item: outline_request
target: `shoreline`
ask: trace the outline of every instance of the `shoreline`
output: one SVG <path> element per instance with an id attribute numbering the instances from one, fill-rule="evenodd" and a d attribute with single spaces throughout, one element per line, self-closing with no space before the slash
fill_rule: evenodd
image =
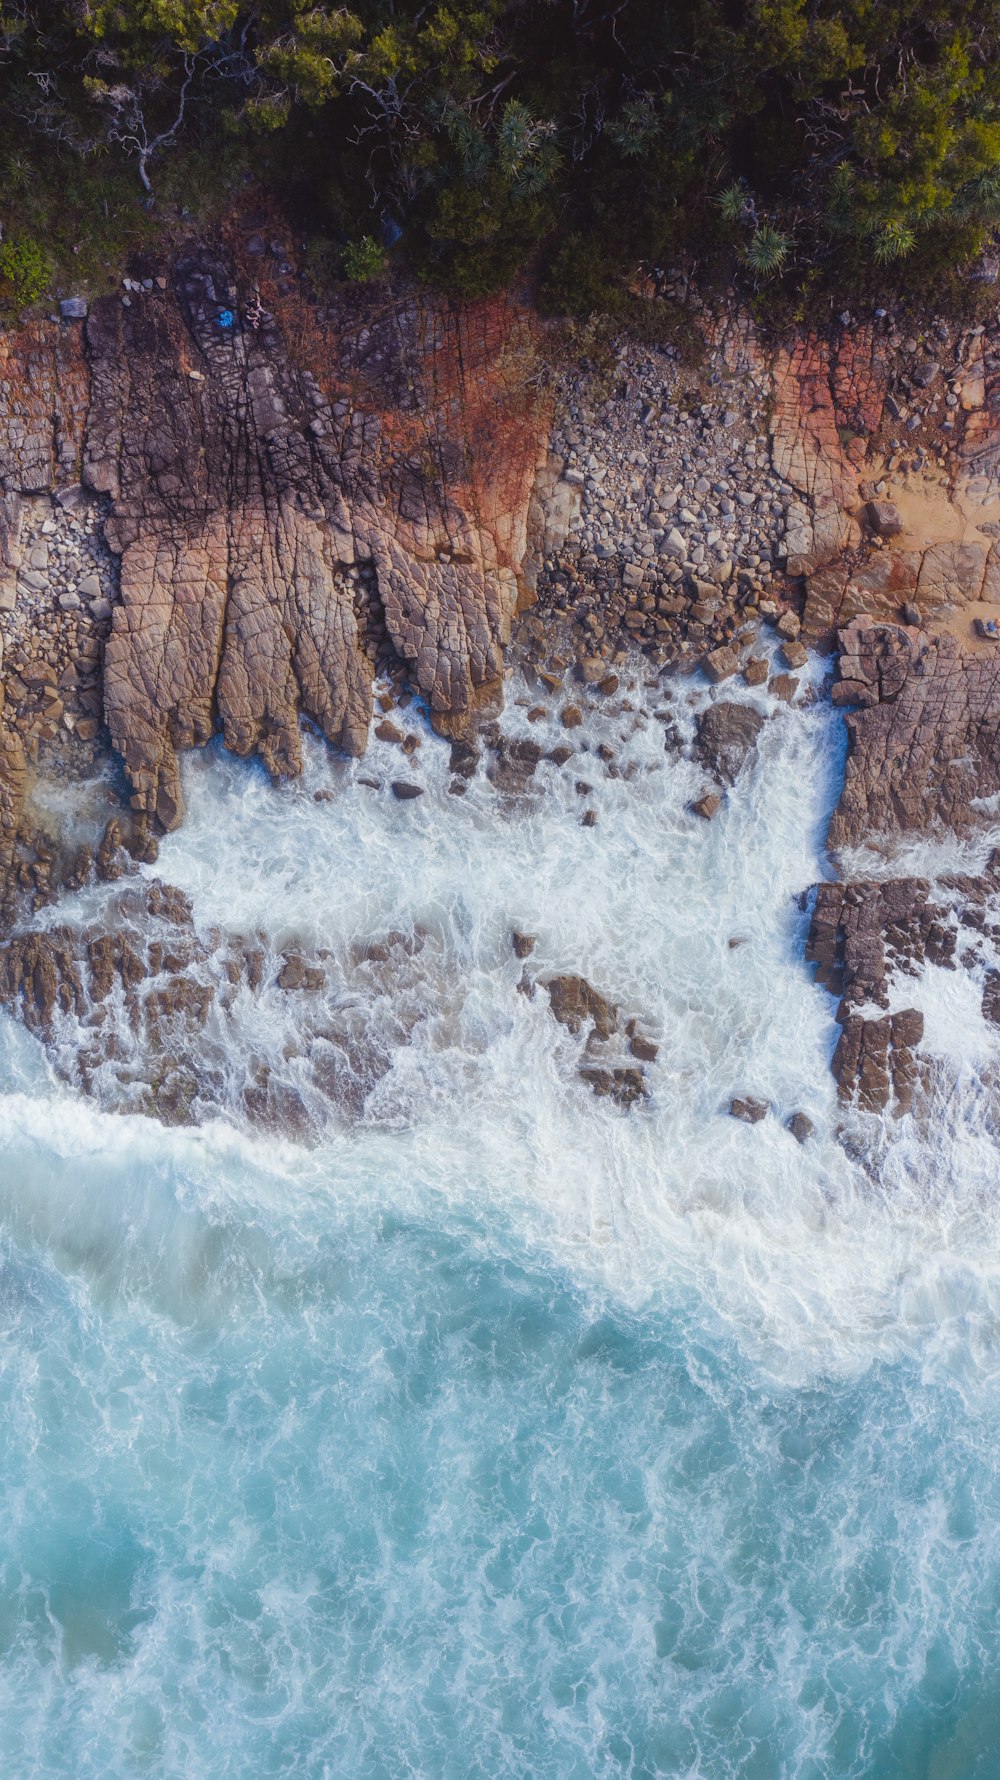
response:
<path id="1" fill-rule="evenodd" d="M 847 715 L 848 761 L 827 844 L 830 856 L 982 831 L 1000 787 L 1000 676 L 995 645 L 971 636 L 973 620 L 1000 601 L 1000 424 L 992 428 L 1000 322 L 952 334 L 935 322 L 933 361 L 917 338 L 895 338 L 891 319 L 805 335 L 765 353 L 746 317 L 697 310 L 702 360 L 685 364 L 677 348 L 619 344 L 612 365 L 562 375 L 540 394 L 544 345 L 534 319 L 511 305 L 477 304 L 457 318 L 409 298 L 388 318 L 309 309 L 283 272 L 259 338 L 216 336 L 211 303 L 240 289 L 240 264 L 189 252 L 174 271 L 98 303 L 86 321 L 29 329 L 26 351 L 6 343 L 2 634 L 5 699 L 0 785 L 6 923 L 18 946 L 30 937 L 30 909 L 156 857 L 159 836 L 183 818 L 176 753 L 219 733 L 235 753 L 259 752 L 274 775 L 297 771 L 303 718 L 349 755 L 364 753 L 377 673 L 387 674 L 374 733 L 410 746 L 397 720 L 412 696 L 427 701 L 433 726 L 452 740 L 453 791 L 461 793 L 481 747 L 510 791 L 534 773 L 531 746 L 512 755 L 492 725 L 505 675 L 520 661 L 572 734 L 582 689 L 615 685 L 636 649 L 663 680 L 700 670 L 714 686 L 724 728 L 734 684 L 762 685 L 791 706 L 802 701 L 801 671 L 816 649 L 836 656 L 832 702 Z M 909 1111 L 921 1083 L 919 1010 L 888 1011 L 892 974 L 955 961 L 955 922 L 983 933 L 996 886 L 992 864 L 942 901 L 922 878 L 844 882 L 820 896 L 805 955 L 841 999 L 835 1073 L 843 1099 L 873 1111 Z M 129 783 L 96 845 L 74 849 L 32 824 L 30 779 L 50 758 L 72 775 L 118 759 Z M 6 941 L 7 994 L 44 1025 L 61 990 L 50 969 L 38 1004 Z M 711 821 L 727 789 L 717 758 L 694 809 Z M 781 657 L 769 666 L 759 640 L 773 631 Z M 1000 1017 L 1000 997 L 986 991 L 983 1014 Z M 29 380 L 15 400 L 15 364 Z"/>

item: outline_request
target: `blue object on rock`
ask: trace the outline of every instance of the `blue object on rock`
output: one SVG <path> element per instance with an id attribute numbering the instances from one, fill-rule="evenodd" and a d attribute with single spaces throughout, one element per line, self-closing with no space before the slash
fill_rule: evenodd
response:
<path id="1" fill-rule="evenodd" d="M 234 328 L 235 318 L 234 312 L 227 308 L 222 310 L 219 314 L 218 321 L 221 328 L 226 329 Z"/>

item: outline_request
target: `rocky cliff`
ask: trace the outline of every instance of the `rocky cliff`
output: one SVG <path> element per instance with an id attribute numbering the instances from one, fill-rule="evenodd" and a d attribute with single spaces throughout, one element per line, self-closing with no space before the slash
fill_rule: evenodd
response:
<path id="1" fill-rule="evenodd" d="M 258 752 L 275 774 L 296 772 L 302 715 L 349 754 L 363 751 L 371 717 L 373 672 L 380 654 L 393 653 L 441 721 L 458 727 L 498 686 L 526 548 L 527 511 L 544 444 L 545 420 L 534 382 L 534 329 L 526 312 L 508 301 L 458 309 L 413 301 L 313 312 L 306 351 L 294 351 L 303 334 L 302 299 L 291 292 L 256 321 L 248 272 L 201 251 L 180 259 L 169 276 L 130 281 L 131 292 L 95 303 L 83 328 L 41 324 L 4 344 L 0 472 L 5 497 L 0 542 L 9 585 L 19 566 L 20 503 L 27 494 L 80 481 L 85 492 L 106 498 L 105 538 L 120 562 L 118 593 L 104 658 L 104 717 L 131 781 L 134 808 L 169 829 L 182 816 L 177 754 L 221 729 L 227 746 L 242 754 Z M 6 805 L 17 804 L 17 765 L 7 765 Z"/>
<path id="2" fill-rule="evenodd" d="M 155 855 L 155 834 L 182 819 L 178 754 L 218 733 L 235 753 L 258 754 L 276 776 L 298 771 L 303 718 L 349 755 L 366 748 L 377 670 L 426 699 L 436 726 L 463 745 L 497 698 L 513 619 L 536 596 L 537 609 L 521 628 L 521 655 L 553 691 L 574 657 L 583 682 L 612 686 L 614 666 L 637 646 L 660 668 L 703 666 L 713 683 L 742 679 L 794 704 L 809 647 L 836 656 L 833 702 L 845 712 L 849 753 L 829 835 L 833 855 L 983 830 L 1000 789 L 1000 647 L 981 631 L 1000 614 L 1000 316 L 963 329 L 937 321 L 911 339 L 886 316 L 799 333 L 765 349 L 747 316 L 689 303 L 698 350 L 619 344 L 611 360 L 581 367 L 544 354 L 541 324 L 512 299 L 458 307 L 407 294 L 354 294 L 317 306 L 276 245 L 231 233 L 212 250 L 191 248 L 94 303 L 86 320 L 38 322 L 0 340 L 0 644 L 7 644 L 0 704 L 0 874 L 31 906 L 86 880 L 95 863 L 86 847 L 60 866 L 22 811 L 37 750 L 113 745 L 126 771 L 131 817 L 106 837 L 98 875 L 114 874 L 122 837 L 136 858 Z M 884 892 L 864 879 L 821 892 L 809 947 L 822 979 L 841 994 L 840 1092 L 867 1108 L 910 1105 L 918 1078 L 919 1019 L 886 987 L 903 954 L 887 934 L 909 933 L 908 964 L 955 964 L 936 928 L 955 924 L 954 901 L 919 879 L 899 878 Z M 23 930 L 4 966 L 9 1000 L 51 1002 L 52 973 Z M 782 659 L 762 654 L 761 624 L 777 627 Z M 498 757 L 489 775 L 523 780 L 522 762 Z M 975 880 L 970 907 L 989 904 L 993 877 Z"/>

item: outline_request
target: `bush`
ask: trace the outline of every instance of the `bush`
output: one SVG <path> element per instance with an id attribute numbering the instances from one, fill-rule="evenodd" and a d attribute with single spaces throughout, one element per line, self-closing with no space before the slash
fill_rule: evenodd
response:
<path id="1" fill-rule="evenodd" d="M 5 309 L 20 311 L 36 301 L 44 294 L 51 274 L 50 262 L 40 243 L 31 236 L 21 235 L 0 243 L 0 303 Z"/>
<path id="2" fill-rule="evenodd" d="M 382 276 L 385 270 L 385 261 L 382 249 L 372 237 L 366 235 L 356 242 L 349 243 L 344 252 L 343 263 L 345 276 L 352 282 L 368 282 L 376 280 Z"/>

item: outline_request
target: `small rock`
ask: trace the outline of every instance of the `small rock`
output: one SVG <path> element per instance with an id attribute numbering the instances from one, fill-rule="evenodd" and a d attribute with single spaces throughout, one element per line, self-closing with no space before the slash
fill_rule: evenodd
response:
<path id="1" fill-rule="evenodd" d="M 707 790 L 701 797 L 691 803 L 690 808 L 693 813 L 706 820 L 710 820 L 716 815 L 722 804 L 722 798 L 716 793 Z"/>
<path id="2" fill-rule="evenodd" d="M 581 825 L 588 828 L 592 828 L 596 825 L 598 820 L 596 811 L 592 808 L 585 811 L 581 819 Z"/>
<path id="3" fill-rule="evenodd" d="M 766 657 L 751 657 L 744 666 L 743 675 L 745 682 L 752 687 L 763 684 L 768 679 L 769 665 Z"/>
<path id="4" fill-rule="evenodd" d="M 630 1041 L 630 1052 L 638 1060 L 644 1062 L 655 1062 L 658 1056 L 659 1048 L 657 1044 L 644 1035 L 635 1032 Z"/>
<path id="5" fill-rule="evenodd" d="M 738 650 L 733 644 L 725 644 L 711 651 L 705 656 L 702 665 L 708 677 L 713 683 L 717 684 L 737 673 L 740 667 L 740 655 Z"/>
<path id="6" fill-rule="evenodd" d="M 768 690 L 771 695 L 786 703 L 793 703 L 800 682 L 793 675 L 785 674 L 779 674 L 771 678 L 768 683 Z"/>
<path id="7" fill-rule="evenodd" d="M 386 718 L 377 724 L 374 732 L 376 737 L 380 740 L 391 743 L 398 744 L 402 743 L 404 739 L 403 733 L 397 726 Z"/>
<path id="8" fill-rule="evenodd" d="M 800 1111 L 792 1115 L 788 1122 L 787 1127 L 798 1143 L 803 1144 L 814 1134 L 815 1127 L 807 1115 Z"/>
<path id="9" fill-rule="evenodd" d="M 768 1103 L 749 1096 L 734 1098 L 730 1103 L 729 1112 L 732 1117 L 753 1124 L 760 1122 L 767 1116 L 769 1109 Z"/>
<path id="10" fill-rule="evenodd" d="M 397 800 L 406 801 L 415 799 L 423 795 L 423 788 L 410 782 L 400 781 L 391 781 L 391 788 L 392 794 Z"/>
<path id="11" fill-rule="evenodd" d="M 88 305 L 86 300 L 81 297 L 70 297 L 60 301 L 60 315 L 64 321 L 73 321 L 86 319 L 88 312 Z"/>
<path id="12" fill-rule="evenodd" d="M 515 930 L 512 934 L 512 945 L 515 956 L 520 959 L 526 958 L 533 952 L 536 942 L 536 937 L 532 935 L 527 935 Z"/>
<path id="13" fill-rule="evenodd" d="M 781 653 L 783 659 L 790 669 L 800 669 L 806 665 L 808 658 L 808 652 L 802 642 L 784 642 Z"/>
<path id="14" fill-rule="evenodd" d="M 885 500 L 871 500 L 866 504 L 865 517 L 869 529 L 876 537 L 889 538 L 897 536 L 903 529 L 903 522 L 898 509 L 893 502 Z"/>
<path id="15" fill-rule="evenodd" d="M 583 725 L 583 714 L 579 706 L 571 704 L 564 707 L 560 714 L 560 721 L 564 728 L 573 729 Z"/>
<path id="16" fill-rule="evenodd" d="M 797 614 L 790 610 L 786 610 L 782 614 L 775 627 L 777 634 L 784 640 L 794 641 L 798 639 L 801 629 L 801 622 Z"/>

